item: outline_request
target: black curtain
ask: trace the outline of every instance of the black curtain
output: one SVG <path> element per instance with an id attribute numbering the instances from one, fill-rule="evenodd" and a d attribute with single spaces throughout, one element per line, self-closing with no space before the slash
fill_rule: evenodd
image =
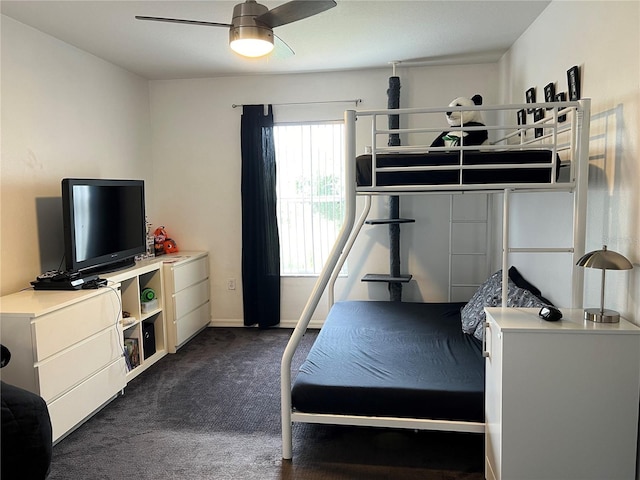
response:
<path id="1" fill-rule="evenodd" d="M 241 122 L 241 142 L 242 164 L 241 189 L 242 201 L 242 269 L 244 325 L 249 326 L 257 324 L 260 328 L 267 328 L 280 323 L 280 264 L 279 241 L 276 212 L 276 173 L 275 150 L 273 134 L 273 116 L 271 104 L 266 113 L 264 105 L 244 105 Z"/>

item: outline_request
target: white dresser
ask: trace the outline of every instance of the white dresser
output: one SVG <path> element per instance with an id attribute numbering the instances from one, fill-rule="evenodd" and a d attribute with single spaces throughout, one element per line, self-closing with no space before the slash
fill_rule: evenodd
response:
<path id="1" fill-rule="evenodd" d="M 43 397 L 48 406 L 53 428 L 53 441 L 55 442 L 112 399 L 125 387 L 127 370 L 122 352 L 122 328 L 120 322 L 121 296 L 118 286 L 96 290 L 68 291 L 38 291 L 28 290 L 2 297 L 1 330 L 3 344 L 9 348 L 12 356 L 10 362 L 0 372 L 3 381 L 36 393 Z"/>
<path id="2" fill-rule="evenodd" d="M 486 308 L 487 316 L 485 355 L 486 359 L 486 446 L 485 475 L 487 479 L 515 480 L 520 479 L 542 480 L 635 479 L 640 381 L 640 328 L 623 320 L 615 324 L 600 324 L 584 321 L 581 310 L 563 310 L 563 319 L 557 322 L 546 322 L 537 316 L 538 309 Z"/>
<path id="3" fill-rule="evenodd" d="M 211 321 L 209 274 L 209 257 L 207 252 L 182 252 L 175 256 L 167 255 L 163 261 L 163 272 L 164 276 L 166 321 L 168 332 L 168 349 L 170 353 L 174 353 L 189 340 L 207 326 Z"/>
<path id="4" fill-rule="evenodd" d="M 109 286 L 97 290 L 57 291 L 35 291 L 31 289 L 0 297 L 0 341 L 11 351 L 11 360 L 0 372 L 2 380 L 40 395 L 47 403 L 53 426 L 53 442 L 58 441 L 91 416 L 124 389 L 127 383 L 150 367 L 168 353 L 172 353 L 210 323 L 209 257 L 207 252 L 187 252 L 174 255 L 166 255 L 137 262 L 134 267 L 103 275 Z M 154 300 L 148 303 L 142 298 L 145 291 L 153 291 Z"/>

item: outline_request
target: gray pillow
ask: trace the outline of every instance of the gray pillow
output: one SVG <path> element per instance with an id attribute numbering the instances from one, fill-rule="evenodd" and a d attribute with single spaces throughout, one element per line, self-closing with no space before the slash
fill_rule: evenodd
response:
<path id="1" fill-rule="evenodd" d="M 528 290 L 518 287 L 509 280 L 508 285 L 507 307 L 532 307 L 539 308 L 548 304 L 539 299 L 539 298 Z M 475 338 L 482 341 L 484 330 L 484 323 L 486 316 L 483 308 L 482 317 L 482 321 L 478 322 L 475 330 L 473 334 Z M 492 299 L 492 305 L 486 305 L 489 306 L 500 306 L 502 301 L 502 296 L 500 290 L 494 299 Z"/>
<path id="2" fill-rule="evenodd" d="M 498 270 L 487 279 L 478 289 L 466 305 L 461 309 L 462 331 L 473 336 L 482 341 L 484 329 L 484 324 L 486 317 L 483 307 L 490 307 L 501 306 L 502 302 L 502 270 Z M 530 291 L 519 287 L 509 277 L 508 285 L 507 307 L 541 307 L 547 304 L 541 300 Z"/>
<path id="3" fill-rule="evenodd" d="M 502 270 L 499 270 L 493 274 L 481 285 L 466 305 L 461 309 L 462 329 L 464 333 L 470 334 L 474 334 L 478 326 L 482 324 L 485 320 L 484 306 L 496 306 L 500 304 L 501 300 Z"/>

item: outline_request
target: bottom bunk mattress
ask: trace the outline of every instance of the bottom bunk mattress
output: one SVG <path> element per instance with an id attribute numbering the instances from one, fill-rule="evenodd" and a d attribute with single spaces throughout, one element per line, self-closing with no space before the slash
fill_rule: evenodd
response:
<path id="1" fill-rule="evenodd" d="M 466 303 L 424 303 L 369 301 L 348 301 L 336 303 L 332 308 L 307 358 L 300 368 L 292 389 L 292 403 L 296 412 L 414 418 L 461 421 L 484 422 L 484 364 L 481 342 L 461 331 L 460 310 Z"/>

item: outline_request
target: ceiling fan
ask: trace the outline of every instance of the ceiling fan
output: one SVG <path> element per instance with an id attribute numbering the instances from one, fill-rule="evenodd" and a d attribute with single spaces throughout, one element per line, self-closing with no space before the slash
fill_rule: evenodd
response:
<path id="1" fill-rule="evenodd" d="M 260 57 L 268 54 L 274 49 L 274 39 L 273 28 L 295 22 L 323 12 L 336 6 L 336 2 L 332 0 L 292 0 L 270 10 L 265 6 L 253 0 L 245 0 L 245 2 L 235 5 L 231 24 L 183 19 L 143 16 L 136 16 L 135 19 L 154 21 L 229 28 L 229 44 L 231 49 L 243 56 L 252 57 Z M 287 48 L 293 52 L 287 44 L 282 42 Z"/>

